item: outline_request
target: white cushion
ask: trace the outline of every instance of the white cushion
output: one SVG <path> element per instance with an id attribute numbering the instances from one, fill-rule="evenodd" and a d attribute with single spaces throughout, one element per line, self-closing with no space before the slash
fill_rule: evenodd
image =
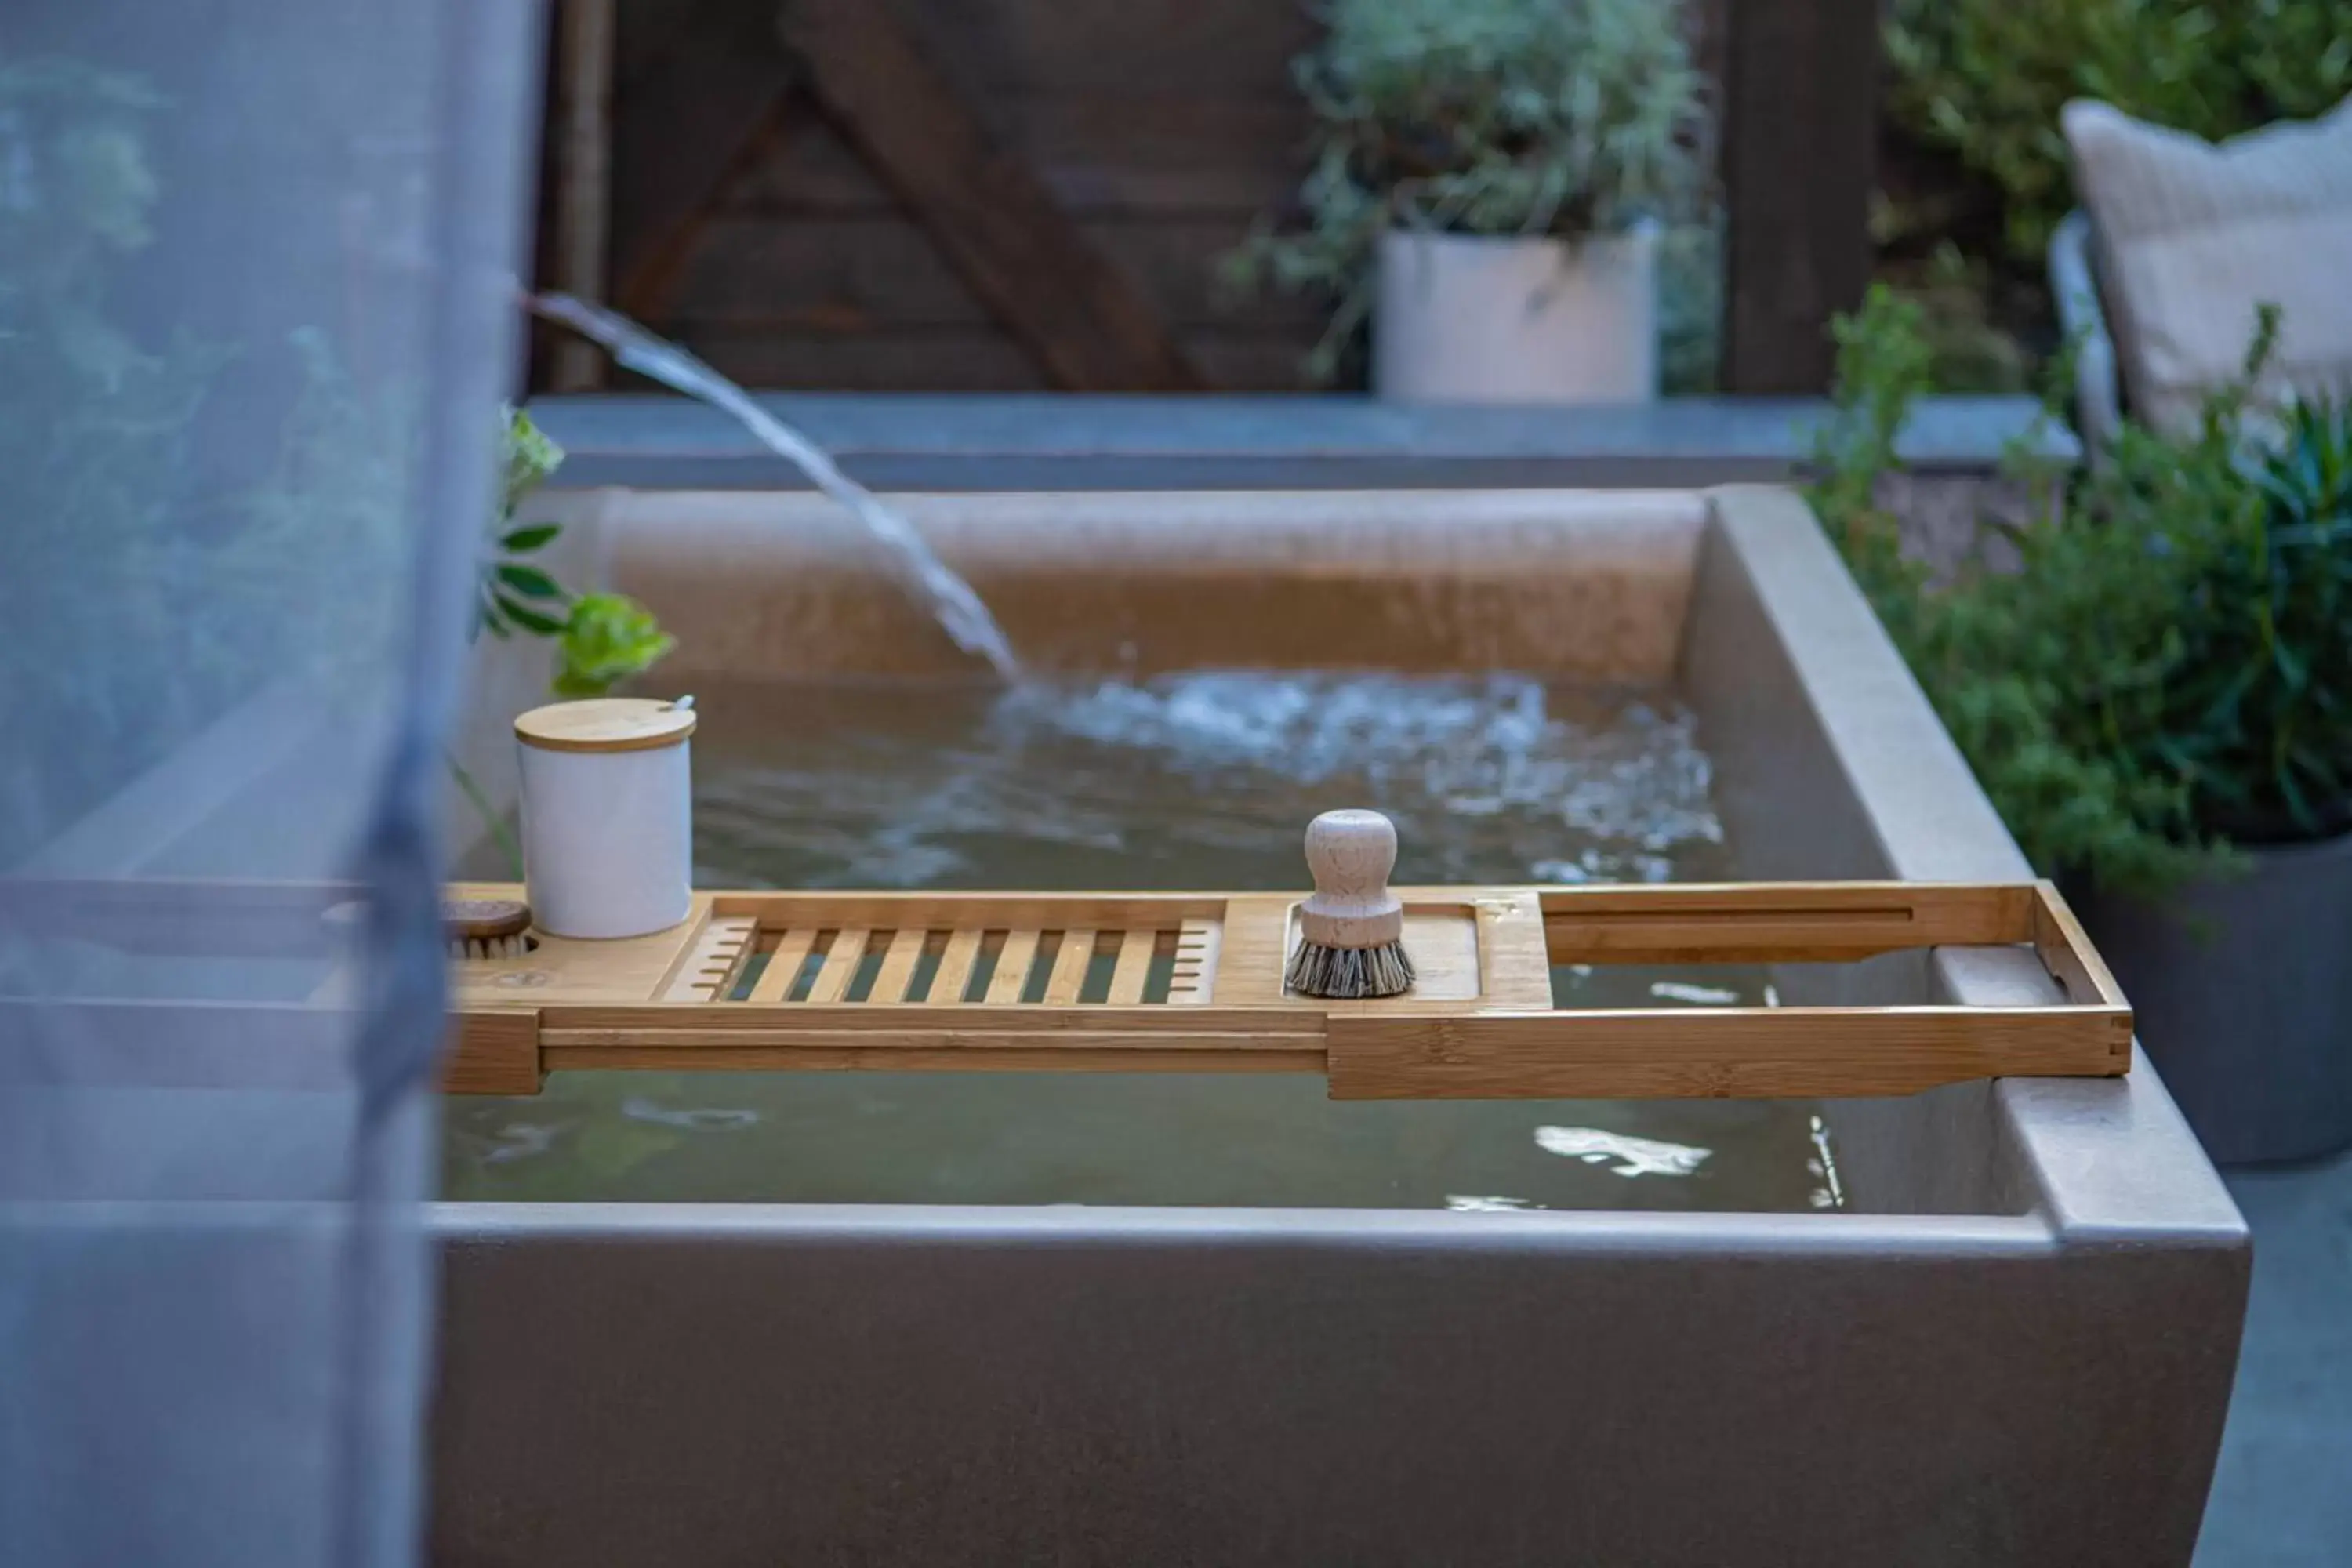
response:
<path id="1" fill-rule="evenodd" d="M 2096 231 L 2102 289 L 2134 416 L 2168 432 L 2193 430 L 2205 394 L 2240 373 L 2262 302 L 2282 310 L 2279 342 L 2262 388 L 2266 398 L 2352 389 L 2352 99 L 2315 121 L 2279 123 L 2220 143 L 2137 121 L 2103 103 L 2077 100 L 2062 115 L 2077 190 Z"/>

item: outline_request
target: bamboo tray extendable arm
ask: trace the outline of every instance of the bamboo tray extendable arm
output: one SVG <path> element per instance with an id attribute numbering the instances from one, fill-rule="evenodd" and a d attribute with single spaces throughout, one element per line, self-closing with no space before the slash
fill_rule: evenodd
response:
<path id="1" fill-rule="evenodd" d="M 1333 1002 L 1289 994 L 1282 970 L 1297 937 L 1297 899 L 1287 895 L 1062 893 L 704 893 L 682 925 L 646 938 L 576 942 L 533 932 L 526 953 L 457 963 L 458 1038 L 445 1079 L 452 1092 L 533 1094 L 550 1069 L 1318 1072 L 1335 1099 L 1895 1096 L 1975 1078 L 2120 1076 L 2131 1062 L 2132 1013 L 2059 894 L 2048 884 L 1835 883 L 1403 889 L 1405 943 L 1419 974 L 1412 992 L 1387 1000 Z M 2053 1005 L 1558 1009 L 1551 1005 L 1553 963 L 1825 963 L 1950 944 L 2031 949 L 2067 999 Z M 472 885 L 459 897 L 520 897 L 520 889 Z"/>

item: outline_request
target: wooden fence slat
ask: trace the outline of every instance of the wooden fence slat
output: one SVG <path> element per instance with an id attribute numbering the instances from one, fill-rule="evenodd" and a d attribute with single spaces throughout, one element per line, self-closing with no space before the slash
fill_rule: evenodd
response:
<path id="1" fill-rule="evenodd" d="M 1034 354 L 1055 384 L 1069 390 L 1179 391 L 1202 389 L 1203 381 L 1144 294 L 1097 250 L 1030 169 L 998 149 L 982 120 L 881 0 L 797 0 L 784 12 L 784 35 L 808 65 L 810 85 L 841 130 L 932 237 L 1001 323 Z"/>
<path id="2" fill-rule="evenodd" d="M 559 130 L 553 147 L 556 193 L 550 277 L 554 288 L 592 302 L 606 299 L 610 218 L 611 106 L 618 0 L 562 0 L 556 17 L 558 47 L 553 98 Z M 554 342 L 550 372 L 550 387 L 558 392 L 593 390 L 605 384 L 608 360 L 601 348 L 566 333 Z"/>
<path id="3" fill-rule="evenodd" d="M 1721 384 L 1730 392 L 1799 395 L 1825 393 L 1833 378 L 1834 346 L 1827 334 L 1832 315 L 1861 305 L 1874 263 L 1868 213 L 1875 181 L 1882 58 L 1878 0 L 1732 0 L 1729 10 L 1721 159 L 1727 222 L 1726 313 Z"/>
<path id="4" fill-rule="evenodd" d="M 665 315 L 666 296 L 702 216 L 741 165 L 739 161 L 757 136 L 776 122 L 781 104 L 792 88 L 792 62 L 776 34 L 772 6 L 730 0 L 709 0 L 698 6 L 659 56 L 620 83 L 614 99 L 611 185 L 613 300 L 625 311 L 646 319 Z"/>

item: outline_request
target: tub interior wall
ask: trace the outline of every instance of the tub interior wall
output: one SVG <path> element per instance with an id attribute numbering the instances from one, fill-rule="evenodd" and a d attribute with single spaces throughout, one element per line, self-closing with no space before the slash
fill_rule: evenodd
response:
<path id="1" fill-rule="evenodd" d="M 1868 608 L 1801 502 L 1782 492 L 1738 488 L 1714 494 L 1712 521 L 1700 548 L 1678 679 L 1717 765 L 1716 801 L 1746 875 L 1756 879 L 2019 879 L 2032 875 Z M 1832 1110 L 1840 1160 L 1862 1205 L 1880 1212 L 1921 1214 L 2024 1213 L 2036 1198 L 1989 1084 L 1975 1081 L 1902 1099 L 1840 1101 Z M 1862 1005 L 1956 999 L 1953 968 L 1945 958 L 1914 951 L 1852 965 L 1775 965 L 1775 984 L 1786 1002 Z M 2013 966 L 1979 982 L 2026 988 L 2021 1000 L 2058 1000 L 2045 976 Z"/>
<path id="2" fill-rule="evenodd" d="M 1206 668 L 1388 669 L 1412 672 L 1514 669 L 1596 682 L 1664 682 L 1674 674 L 1707 506 L 1688 492 L 1559 493 L 1506 491 L 1457 496 L 1437 515 L 1422 497 L 1381 493 L 909 496 L 892 498 L 995 613 L 1027 664 L 1045 672 L 1143 675 Z M 686 680 L 698 672 L 842 679 L 952 676 L 973 671 L 907 594 L 878 571 L 880 557 L 820 499 L 785 492 L 612 492 L 576 501 L 605 539 L 617 584 L 694 634 L 669 660 L 664 679 Z"/>

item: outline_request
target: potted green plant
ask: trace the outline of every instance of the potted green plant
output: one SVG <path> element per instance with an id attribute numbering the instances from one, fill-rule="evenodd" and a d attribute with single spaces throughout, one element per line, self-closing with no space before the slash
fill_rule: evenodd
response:
<path id="1" fill-rule="evenodd" d="M 1706 204 L 1706 115 L 1681 5 L 1667 0 L 1337 0 L 1323 46 L 1295 62 L 1295 75 L 1314 112 L 1313 165 L 1302 189 L 1305 226 L 1284 231 L 1263 223 L 1228 261 L 1234 281 L 1327 296 L 1334 314 L 1309 368 L 1327 379 L 1360 327 L 1370 321 L 1373 386 L 1382 396 L 1414 401 L 1555 402 L 1640 400 L 1656 395 L 1661 235 L 1686 243 Z"/>
<path id="2" fill-rule="evenodd" d="M 2029 528 L 2002 527 L 2018 555 L 2013 569 L 1979 571 L 1931 590 L 1870 494 L 1924 365 L 1915 310 L 1882 293 L 1841 331 L 1841 419 L 1826 444 L 1816 506 L 2019 843 L 2043 871 L 2061 876 L 2137 1010 L 2141 1037 L 2211 1154 L 2226 1162 L 2305 1158 L 2352 1144 L 2352 409 L 2327 401 L 2252 411 L 2248 392 L 2275 335 L 2276 313 L 2266 312 L 2242 380 L 2210 398 L 2195 436 L 2175 439 L 2127 424 L 2102 464 L 2054 477 L 2057 515 Z"/>

